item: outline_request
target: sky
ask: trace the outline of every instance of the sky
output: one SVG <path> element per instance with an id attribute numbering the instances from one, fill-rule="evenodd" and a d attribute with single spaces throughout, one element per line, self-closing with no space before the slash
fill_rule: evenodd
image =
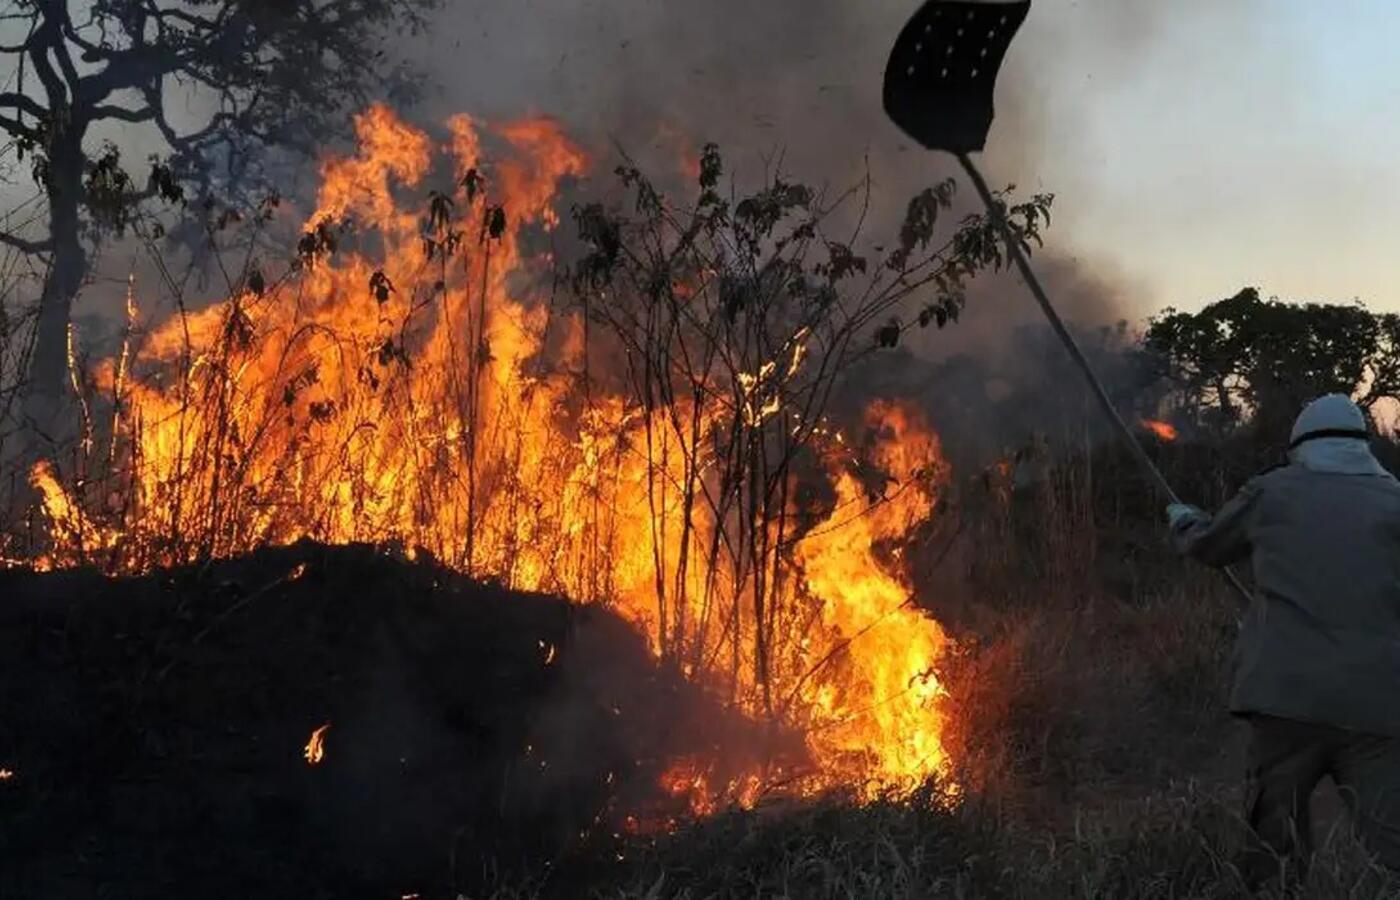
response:
<path id="1" fill-rule="evenodd" d="M 1400 200 L 1400 168 L 1390 164 L 1400 133 L 1400 59 L 1388 44 L 1400 30 L 1400 5 L 1390 0 L 1038 0 L 1011 50 L 999 87 L 999 115 L 983 163 L 992 179 L 1057 194 L 1050 250 L 1111 287 L 1114 308 L 1133 320 L 1167 305 L 1193 309 L 1250 285 L 1288 299 L 1362 300 L 1375 309 L 1400 309 L 1400 258 L 1389 213 Z M 448 58 L 440 103 L 504 116 L 530 110 L 556 115 L 584 131 L 594 127 L 634 148 L 647 122 L 669 117 L 690 135 L 747 150 L 750 172 L 777 149 L 799 174 L 854 175 L 867 159 L 892 217 L 911 186 L 952 168 L 910 146 L 879 112 L 880 74 L 892 39 L 915 5 L 907 0 L 823 0 L 757 4 L 728 0 L 686 5 L 662 0 L 479 0 L 447 11 L 428 58 Z"/>
<path id="2" fill-rule="evenodd" d="M 1051 120 L 1037 176 L 1061 194 L 1059 208 L 1074 249 L 1112 262 L 1145 288 L 1147 302 L 1191 307 L 1248 283 L 1289 299 L 1362 300 L 1375 309 L 1400 309 L 1400 254 L 1392 211 L 1400 200 L 1400 170 L 1393 162 L 1400 135 L 1400 57 L 1393 52 L 1393 36 L 1400 32 L 1400 5 L 1386 0 L 1354 0 L 1325 4 L 1288 0 L 1262 5 L 1222 0 L 1217 11 L 1165 22 L 1160 34 L 1120 71 L 1064 58 L 1044 91 L 1055 108 L 1078 107 L 1079 114 Z M 1091 5 L 1085 2 L 1067 15 L 1084 15 Z"/>
<path id="3" fill-rule="evenodd" d="M 1376 309 L 1400 309 L 1400 258 L 1391 211 L 1400 206 L 1400 168 L 1391 162 L 1400 141 L 1400 58 L 1389 45 L 1400 29 L 1400 3 L 1383 0 L 1034 0 L 1029 20 L 1011 49 L 998 89 L 998 117 L 982 164 L 993 181 L 1057 194 L 1046 262 L 1063 294 L 1095 296 L 1084 316 L 1140 319 L 1167 305 L 1191 310 L 1250 285 L 1280 298 L 1364 302 Z M 619 144 L 635 154 L 685 135 L 694 144 L 718 140 L 736 177 L 752 181 L 774 157 L 801 180 L 845 186 L 869 169 L 875 188 L 873 228 L 892 230 L 910 193 L 955 170 L 948 159 L 913 148 L 880 111 L 880 79 L 889 46 L 916 3 L 910 0 L 448 0 L 427 35 L 404 40 L 399 52 L 428 68 L 429 101 L 413 114 L 427 120 L 464 110 L 492 119 L 540 113 L 557 117 L 605 158 Z M 140 159 L 152 148 L 129 127 L 118 135 Z"/>

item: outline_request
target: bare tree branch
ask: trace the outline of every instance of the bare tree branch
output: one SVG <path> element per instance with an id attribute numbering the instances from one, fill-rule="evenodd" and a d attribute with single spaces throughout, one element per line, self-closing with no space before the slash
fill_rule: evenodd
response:
<path id="1" fill-rule="evenodd" d="M 103 104 L 91 107 L 88 113 L 95 119 L 111 119 L 131 123 L 138 123 L 151 121 L 156 118 L 156 111 L 149 105 L 136 109 Z"/>
<path id="2" fill-rule="evenodd" d="M 16 249 L 24 253 L 33 255 L 47 252 L 52 249 L 52 242 L 48 240 L 42 241 L 32 241 L 20 238 L 7 232 L 0 231 L 0 243 Z"/>
<path id="3" fill-rule="evenodd" d="M 15 109 L 41 118 L 47 115 L 47 110 L 34 99 L 24 94 L 10 92 L 8 93 L 0 93 L 0 107 Z"/>
<path id="4" fill-rule="evenodd" d="M 22 138 L 37 141 L 41 135 L 37 130 L 21 122 L 18 118 L 0 115 L 0 129 Z"/>
<path id="5" fill-rule="evenodd" d="M 85 4 L 74 14 L 70 0 L 23 0 L 0 11 L 15 43 L 0 50 L 22 54 L 19 65 L 31 70 L 41 89 L 23 83 L 0 96 L 0 131 L 35 145 L 33 175 L 48 199 L 49 240 L 41 243 L 6 235 L 3 244 L 29 253 L 51 248 L 55 258 L 45 290 L 44 339 L 36 351 L 34 368 L 42 372 L 40 393 L 58 394 L 66 371 L 63 326 L 90 258 L 84 247 L 108 226 L 121 228 L 144 200 L 174 191 L 171 181 L 198 185 L 211 197 L 240 195 L 258 173 L 256 149 L 274 145 L 303 151 L 346 125 L 346 107 L 361 103 L 390 82 L 394 71 L 382 63 L 380 44 L 398 25 L 420 23 L 422 12 L 444 0 L 102 0 Z M 154 124 L 171 152 L 160 184 L 130 192 L 115 151 L 104 150 L 99 170 L 88 126 L 101 122 Z M 212 99 L 214 115 L 184 134 L 165 116 L 166 91 L 176 85 L 195 93 L 201 106 Z M 93 191 L 93 172 L 119 186 Z M 19 29 L 27 27 L 28 35 L 18 42 Z"/>

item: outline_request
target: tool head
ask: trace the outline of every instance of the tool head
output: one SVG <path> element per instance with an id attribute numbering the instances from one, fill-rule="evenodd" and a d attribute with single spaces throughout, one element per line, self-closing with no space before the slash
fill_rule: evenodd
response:
<path id="1" fill-rule="evenodd" d="M 994 115 L 993 98 L 996 77 L 1010 42 L 1029 12 L 1030 2 L 962 2 L 958 0 L 930 0 L 915 15 L 900 33 L 887 66 L 884 83 L 884 108 L 892 120 L 907 134 L 927 148 L 963 153 L 982 150 Z"/>

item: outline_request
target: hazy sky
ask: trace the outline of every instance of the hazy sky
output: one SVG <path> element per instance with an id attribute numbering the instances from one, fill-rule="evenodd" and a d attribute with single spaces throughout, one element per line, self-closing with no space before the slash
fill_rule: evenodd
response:
<path id="1" fill-rule="evenodd" d="M 1374 308 L 1400 309 L 1393 210 L 1400 206 L 1400 58 L 1390 46 L 1400 31 L 1400 2 L 1377 0 L 1035 0 L 1029 21 L 1011 50 L 999 87 L 999 115 L 984 164 L 993 181 L 1056 192 L 1056 220 L 1049 239 L 1066 296 L 1080 284 L 1132 319 L 1171 304 L 1193 308 L 1250 284 L 1284 298 L 1363 300 Z M 419 118 L 466 110 L 490 118 L 545 112 L 607 154 L 613 140 L 635 152 L 682 134 L 723 144 L 733 173 L 755 175 L 765 156 L 781 150 L 791 173 L 805 180 L 848 185 L 868 162 L 877 187 L 875 229 L 892 229 L 910 192 L 953 170 L 947 159 L 911 147 L 880 112 L 880 80 L 888 48 L 918 0 L 449 0 L 428 35 L 403 43 L 401 50 L 429 68 L 437 92 Z"/>
<path id="2" fill-rule="evenodd" d="M 1362 299 L 1373 307 L 1399 308 L 1400 233 L 1390 215 L 1400 201 L 1400 171 L 1394 163 L 1400 130 L 1400 59 L 1393 47 L 1400 30 L 1400 5 L 1390 0 L 1345 0 L 1324 4 L 1294 0 L 1270 0 L 1266 17 L 1256 4 L 1220 0 L 1212 13 L 1171 20 L 1122 71 L 1105 71 L 1067 55 L 1044 90 L 1056 108 L 1079 107 L 1080 117 L 1051 122 L 1039 171 L 1046 186 L 1060 190 L 1060 208 L 1074 245 L 1096 258 L 1111 260 L 1146 287 L 1153 302 L 1190 305 L 1248 283 L 1289 298 Z M 1039 3 L 1037 14 L 1067 6 L 1067 16 L 1088 14 L 1093 3 Z"/>
<path id="3" fill-rule="evenodd" d="M 1400 31 L 1400 4 L 1385 0 L 1037 0 L 1008 60 L 986 165 L 993 178 L 1057 193 L 1054 249 L 1115 286 L 1117 308 L 1140 315 L 1166 304 L 1194 307 L 1250 284 L 1286 298 L 1361 299 L 1376 308 L 1400 308 L 1400 294 L 1391 289 L 1400 270 L 1391 215 L 1400 200 L 1400 175 L 1391 161 L 1400 138 L 1400 59 L 1389 46 Z M 823 176 L 857 169 L 866 152 L 893 210 L 915 171 L 923 181 L 942 164 L 911 148 L 879 113 L 879 77 L 893 36 L 916 4 L 907 0 L 717 0 L 692 5 L 662 0 L 479 0 L 448 11 L 428 58 L 443 60 L 444 104 L 495 112 L 541 111 L 636 142 L 637 123 L 667 117 L 698 138 L 759 152 L 783 147 L 798 173 L 815 158 Z"/>

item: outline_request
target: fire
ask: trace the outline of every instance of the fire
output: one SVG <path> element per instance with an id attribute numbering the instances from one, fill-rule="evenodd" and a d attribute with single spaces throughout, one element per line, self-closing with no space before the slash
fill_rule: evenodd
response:
<path id="1" fill-rule="evenodd" d="M 948 642 L 938 625 L 913 606 L 907 585 L 883 571 L 873 555 L 878 542 L 905 537 L 932 514 L 934 497 L 923 485 L 947 479 L 936 439 L 910 409 L 878 402 L 867 410 L 868 424 L 884 432 L 878 453 L 885 468 L 902 486 L 863 516 L 851 515 L 861 505 L 860 488 L 851 474 L 843 473 L 836 482 L 838 502 L 830 520 L 813 531 L 797 548 L 809 589 L 824 600 L 822 625 L 829 630 L 831 651 L 817 658 L 844 671 L 844 677 L 829 684 L 816 696 L 824 726 L 809 738 L 829 765 L 844 765 L 846 780 L 866 779 L 872 789 L 916 785 L 929 773 L 942 771 L 947 763 L 941 741 L 944 724 L 937 701 L 943 690 L 933 672 Z"/>
<path id="2" fill-rule="evenodd" d="M 0 767 L 0 782 L 12 780 L 15 776 L 14 770 Z"/>
<path id="3" fill-rule="evenodd" d="M 327 722 L 313 731 L 303 751 L 304 757 L 309 765 L 318 765 L 323 761 L 325 752 L 324 743 L 324 736 L 331 724 Z"/>
<path id="4" fill-rule="evenodd" d="M 1143 418 L 1145 419 L 1140 419 L 1140 424 L 1145 428 L 1150 431 L 1160 440 L 1164 442 L 1172 442 L 1176 440 L 1178 436 L 1178 432 L 1176 428 L 1168 423 L 1161 421 Z"/>
<path id="5" fill-rule="evenodd" d="M 40 497 L 40 505 L 53 530 L 60 546 L 65 550 L 59 557 L 45 555 L 35 560 L 34 567 L 41 571 L 49 570 L 64 562 L 82 563 L 93 562 L 115 545 L 119 535 L 99 525 L 69 496 L 50 463 L 41 460 L 30 472 L 30 483 Z"/>
<path id="6" fill-rule="evenodd" d="M 834 500 L 828 510 L 799 509 L 791 484 L 776 484 L 762 518 L 755 519 L 744 493 L 721 481 L 713 436 L 736 430 L 791 441 L 789 385 L 811 362 L 818 338 L 802 328 L 783 340 L 769 360 L 729 370 L 725 389 L 649 408 L 617 381 L 589 378 L 597 358 L 584 316 L 553 300 L 551 241 L 559 182 L 588 172 L 589 159 L 552 121 L 536 119 L 489 128 L 464 115 L 451 118 L 441 142 L 376 105 L 357 117 L 358 151 L 323 163 L 320 193 L 286 277 L 258 279 L 220 304 L 171 318 L 95 375 L 118 409 L 111 443 L 127 493 L 115 507 L 40 465 L 32 474 L 54 542 L 47 566 L 98 561 L 110 571 L 136 571 L 306 538 L 421 548 L 449 566 L 514 587 L 609 604 L 642 631 L 656 657 L 752 715 L 802 735 L 809 760 L 801 773 L 763 764 L 733 771 L 701 754 L 674 764 L 662 784 L 704 813 L 726 803 L 752 804 L 774 783 L 805 794 L 839 786 L 865 797 L 911 789 L 948 770 L 938 666 L 950 640 L 916 605 L 905 576 L 885 554 L 931 517 L 948 472 L 935 436 L 913 407 L 879 401 L 865 412 L 869 452 L 892 481 L 873 498 L 853 472 L 853 441 L 823 424 L 812 429 Z M 321 762 L 328 723 L 315 730 L 304 750 L 308 764 Z M 713 288 L 703 273 L 683 273 L 686 299 Z M 420 203 L 434 177 L 450 168 L 457 175 Z M 343 240 L 345 222 L 374 239 Z M 555 661 L 555 646 L 540 643 L 545 666 Z M 484 157 L 487 144 L 505 148 L 498 159 Z"/>

